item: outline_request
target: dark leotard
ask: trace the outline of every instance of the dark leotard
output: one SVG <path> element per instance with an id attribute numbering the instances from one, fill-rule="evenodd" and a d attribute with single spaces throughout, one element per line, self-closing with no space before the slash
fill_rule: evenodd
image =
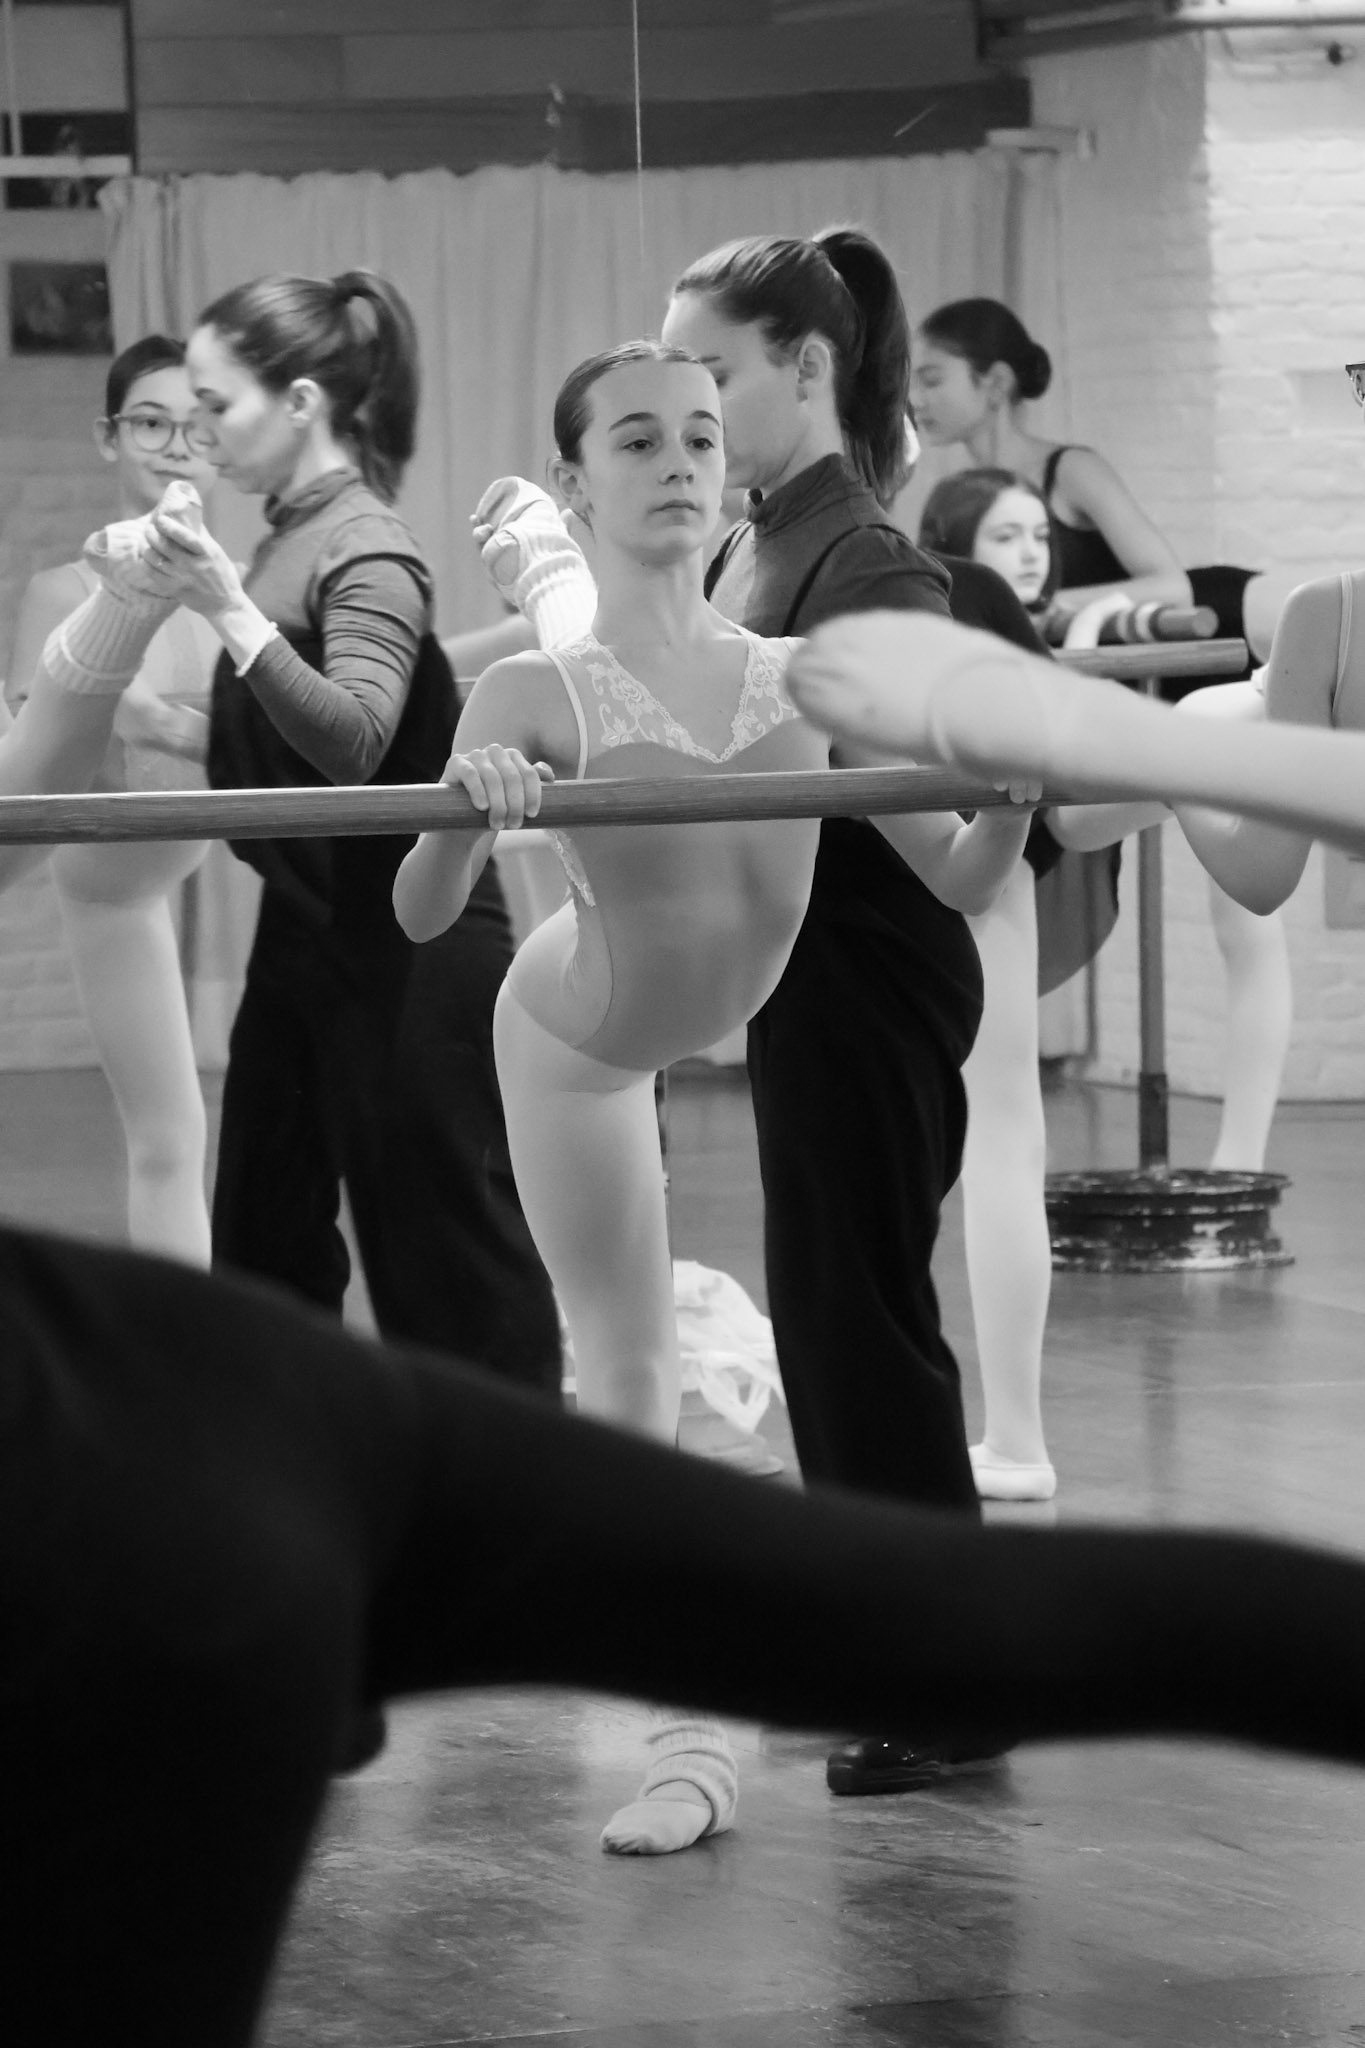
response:
<path id="1" fill-rule="evenodd" d="M 1058 555 L 1056 583 L 1063 590 L 1128 581 L 1132 573 L 1116 556 L 1103 534 L 1093 528 L 1081 528 L 1060 519 L 1053 503 L 1058 465 L 1071 448 L 1065 445 L 1054 448 L 1047 458 L 1043 471 L 1042 490 L 1052 521 L 1054 540 Z"/>

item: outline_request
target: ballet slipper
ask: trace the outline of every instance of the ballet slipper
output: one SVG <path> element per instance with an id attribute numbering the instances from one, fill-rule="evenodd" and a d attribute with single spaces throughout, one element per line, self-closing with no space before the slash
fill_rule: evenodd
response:
<path id="1" fill-rule="evenodd" d="M 637 1799 L 615 1813 L 601 1832 L 601 1846 L 610 1853 L 646 1855 L 677 1853 L 707 1836 L 727 1831 L 733 1824 L 737 1802 L 737 1774 L 734 1756 L 721 1724 L 709 1716 L 689 1715 L 673 1710 L 656 1710 L 647 1744 L 652 1761 Z"/>
<path id="2" fill-rule="evenodd" d="M 1050 1501 L 1056 1493 L 1057 1479 L 1055 1469 L 1049 1461 L 1029 1462 L 1002 1458 L 990 1453 L 984 1442 L 968 1446 L 978 1496 L 983 1499 L 1015 1502 Z"/>
<path id="3" fill-rule="evenodd" d="M 472 517 L 483 565 L 501 595 L 531 621 L 542 647 L 564 646 L 589 631 L 597 602 L 596 586 L 581 549 L 567 530 L 559 507 L 545 490 L 523 478 L 509 477 L 497 480 L 485 491 Z"/>
<path id="4" fill-rule="evenodd" d="M 89 537 L 84 544 L 83 559 L 112 595 L 126 600 L 152 598 L 165 601 L 165 594 L 156 571 L 147 560 L 153 537 L 153 522 L 159 513 L 168 513 L 196 532 L 202 529 L 202 503 L 195 486 L 186 479 L 172 479 L 154 511 L 134 519 L 114 522 Z"/>
<path id="5" fill-rule="evenodd" d="M 1056 770 L 1069 724 L 1078 711 L 1077 691 L 1094 684 L 993 636 L 929 614 L 877 611 L 838 618 L 819 627 L 794 655 L 783 680 L 795 703 L 814 724 L 886 752 L 938 760 L 984 779 L 1042 779 Z"/>

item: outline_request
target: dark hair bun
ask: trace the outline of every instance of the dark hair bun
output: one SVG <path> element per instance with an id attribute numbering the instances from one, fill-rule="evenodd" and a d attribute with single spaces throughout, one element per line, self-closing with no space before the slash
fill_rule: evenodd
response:
<path id="1" fill-rule="evenodd" d="M 1025 401 L 1040 399 L 1049 387 L 1052 375 L 1052 367 L 1050 355 L 1042 345 L 1034 342 L 1022 363 L 1016 369 L 1016 378 L 1019 398 Z"/>

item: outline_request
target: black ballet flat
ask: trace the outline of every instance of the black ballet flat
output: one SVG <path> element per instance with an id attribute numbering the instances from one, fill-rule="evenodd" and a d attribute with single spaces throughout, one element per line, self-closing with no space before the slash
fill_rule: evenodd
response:
<path id="1" fill-rule="evenodd" d="M 918 1741 L 860 1737 L 842 1745 L 827 1758 L 826 1783 L 835 1796 L 868 1796 L 897 1794 L 930 1787 L 947 1779 L 987 1772 L 1006 1757 L 1014 1744 L 998 1736 Z"/>

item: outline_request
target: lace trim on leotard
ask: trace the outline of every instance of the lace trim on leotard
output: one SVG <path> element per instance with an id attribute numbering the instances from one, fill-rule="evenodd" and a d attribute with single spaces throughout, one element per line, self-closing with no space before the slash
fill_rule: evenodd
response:
<path id="1" fill-rule="evenodd" d="M 629 744 L 654 743 L 719 766 L 778 726 L 800 715 L 786 694 L 782 679 L 794 641 L 788 639 L 768 640 L 739 627 L 748 643 L 743 681 L 728 744 L 719 754 L 701 744 L 644 683 L 626 669 L 612 650 L 590 633 L 556 650 L 544 650 L 560 674 L 574 714 L 579 736 L 579 756 L 575 780 L 583 780 L 590 755 L 588 714 L 570 663 L 578 667 L 592 701 L 600 751 Z M 546 827 L 546 837 L 555 848 L 573 891 L 591 908 L 596 902 L 577 850 L 566 835 Z"/>

